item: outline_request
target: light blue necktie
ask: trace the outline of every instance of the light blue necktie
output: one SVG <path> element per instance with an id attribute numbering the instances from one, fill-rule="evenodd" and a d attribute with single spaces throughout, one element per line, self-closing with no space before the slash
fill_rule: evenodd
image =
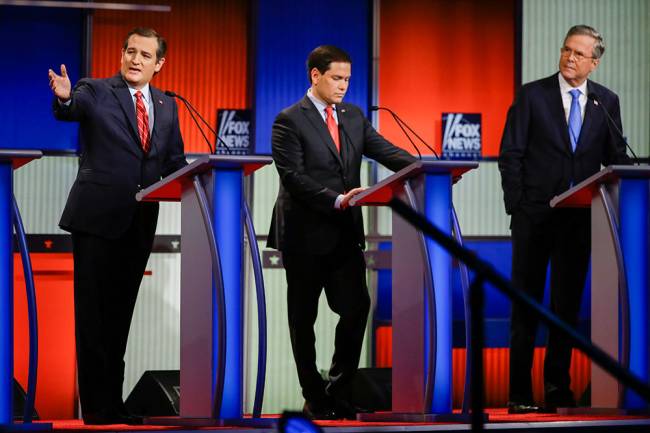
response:
<path id="1" fill-rule="evenodd" d="M 573 152 L 575 152 L 579 137 L 582 123 L 582 119 L 580 106 L 579 101 L 579 97 L 581 93 L 579 89 L 574 89 L 569 92 L 571 94 L 572 98 L 568 122 L 570 140 Z"/>

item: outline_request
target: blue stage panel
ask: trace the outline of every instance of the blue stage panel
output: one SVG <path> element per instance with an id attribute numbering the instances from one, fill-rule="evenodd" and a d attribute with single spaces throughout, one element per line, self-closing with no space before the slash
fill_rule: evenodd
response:
<path id="1" fill-rule="evenodd" d="M 50 68 L 59 73 L 61 63 L 65 64 L 72 83 L 79 79 L 82 53 L 82 12 L 68 9 L 15 7 L 3 6 L 0 10 L 0 39 L 4 41 L 3 55 L 0 59 L 0 69 L 3 73 L 5 85 L 0 93 L 0 116 L 2 123 L 0 130 L 0 148 L 13 149 L 37 149 L 47 151 L 64 151 L 75 152 L 78 148 L 78 127 L 76 123 L 60 122 L 54 119 L 51 107 L 53 96 L 49 87 L 48 72 Z"/>
<path id="2" fill-rule="evenodd" d="M 370 2 L 337 0 L 325 2 L 298 2 L 286 0 L 269 0 L 258 3 L 255 19 L 254 98 L 255 150 L 259 154 L 271 154 L 271 130 L 274 119 L 281 110 L 302 98 L 310 86 L 306 68 L 306 58 L 313 48 L 326 44 L 336 45 L 348 52 L 352 58 L 352 77 L 345 101 L 357 104 L 367 111 L 369 103 L 371 43 L 370 36 Z"/>

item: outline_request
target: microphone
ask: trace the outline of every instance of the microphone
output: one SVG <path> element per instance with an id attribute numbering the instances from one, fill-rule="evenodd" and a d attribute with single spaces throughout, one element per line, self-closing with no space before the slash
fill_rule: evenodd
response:
<path id="1" fill-rule="evenodd" d="M 422 160 L 422 156 L 420 151 L 418 147 L 411 138 L 402 125 L 402 124 L 397 118 L 395 113 L 390 110 L 386 108 L 376 106 L 372 106 L 370 111 L 378 111 L 383 109 L 389 112 L 392 116 L 395 122 L 400 128 L 415 150 L 418 156 L 418 160 Z"/>
<path id="2" fill-rule="evenodd" d="M 228 144 L 224 141 L 191 103 L 187 99 L 180 95 L 167 89 L 164 93 L 168 96 L 180 99 L 183 102 L 197 127 L 201 133 L 209 148 L 211 154 L 215 154 L 217 149 L 213 149 L 211 144 L 197 120 L 194 114 L 195 113 L 203 123 L 215 136 L 218 141 L 222 143 L 226 150 L 228 154 L 232 154 L 232 150 Z"/>
<path id="3" fill-rule="evenodd" d="M 637 162 L 639 159 L 631 147 L 628 143 L 626 138 L 623 134 L 621 130 L 616 123 L 609 113 L 605 106 L 598 97 L 595 92 L 589 92 L 588 99 L 592 100 L 595 105 L 601 107 L 606 116 L 608 125 L 611 131 L 611 126 L 613 126 L 618 135 L 622 140 L 630 151 L 634 157 Z"/>
<path id="4" fill-rule="evenodd" d="M 406 122 L 397 115 L 394 111 L 387 107 L 375 106 L 371 106 L 371 111 L 375 111 L 384 110 L 390 113 L 393 118 L 398 125 L 402 130 L 412 144 L 417 148 L 411 139 L 409 135 L 404 129 L 404 126 L 422 142 L 432 153 L 438 160 L 440 157 L 435 150 L 412 129 Z M 418 152 L 419 156 L 420 154 L 419 150 Z"/>

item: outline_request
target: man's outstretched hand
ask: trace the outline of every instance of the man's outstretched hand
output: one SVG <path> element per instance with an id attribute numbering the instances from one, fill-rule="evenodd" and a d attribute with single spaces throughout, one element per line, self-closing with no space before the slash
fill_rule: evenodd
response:
<path id="1" fill-rule="evenodd" d="M 341 210 L 343 210 L 348 209 L 350 200 L 356 195 L 362 192 L 367 188 L 364 187 L 359 187 L 351 190 L 346 193 L 341 201 L 340 206 Z"/>
<path id="2" fill-rule="evenodd" d="M 49 80 L 49 84 L 54 94 L 60 101 L 64 102 L 68 101 L 71 97 L 71 83 L 69 77 L 68 77 L 66 68 L 63 63 L 60 70 L 62 75 L 58 75 L 50 68 L 48 72 Z"/>

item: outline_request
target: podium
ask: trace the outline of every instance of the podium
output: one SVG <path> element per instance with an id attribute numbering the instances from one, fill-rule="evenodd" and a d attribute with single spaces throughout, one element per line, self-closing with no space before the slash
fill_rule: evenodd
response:
<path id="1" fill-rule="evenodd" d="M 51 430 L 51 423 L 13 423 L 13 395 L 14 333 L 13 297 L 14 293 L 13 278 L 13 220 L 18 209 L 14 209 L 13 184 L 13 171 L 33 160 L 42 157 L 42 152 L 35 150 L 12 150 L 0 149 L 0 431 L 36 431 Z M 35 376 L 35 364 L 30 354 L 30 379 Z M 31 329 L 35 329 L 35 324 L 31 324 Z"/>
<path id="2" fill-rule="evenodd" d="M 650 198 L 650 166 L 613 165 L 607 167 L 551 200 L 551 207 L 591 207 L 591 261 L 592 265 L 591 288 L 591 340 L 647 383 L 650 376 L 649 289 L 650 280 L 648 255 L 650 226 L 649 212 Z M 616 409 L 629 412 L 649 410 L 648 403 L 635 393 L 620 386 L 616 380 L 592 363 L 591 384 L 591 401 L 593 409 Z"/>
<path id="3" fill-rule="evenodd" d="M 464 421 L 466 416 L 452 414 L 452 303 L 451 278 L 452 258 L 439 246 L 393 212 L 392 283 L 392 321 L 393 325 L 392 374 L 392 413 L 360 414 L 360 419 L 378 421 L 428 422 L 433 421 Z M 393 197 L 399 198 L 424 215 L 435 225 L 450 235 L 452 231 L 452 195 L 451 191 L 453 179 L 478 166 L 476 162 L 457 161 L 421 160 L 408 166 L 354 197 L 349 204 L 377 206 L 386 205 Z"/>
<path id="4" fill-rule="evenodd" d="M 181 201 L 181 250 L 180 387 L 182 391 L 180 399 L 180 418 L 167 418 L 149 419 L 151 424 L 183 425 L 229 425 L 243 422 L 242 400 L 243 390 L 243 237 L 245 200 L 243 192 L 243 178 L 273 160 L 268 156 L 242 156 L 206 155 L 137 194 L 136 199 L 142 201 Z M 251 243 L 257 242 L 253 236 Z"/>

